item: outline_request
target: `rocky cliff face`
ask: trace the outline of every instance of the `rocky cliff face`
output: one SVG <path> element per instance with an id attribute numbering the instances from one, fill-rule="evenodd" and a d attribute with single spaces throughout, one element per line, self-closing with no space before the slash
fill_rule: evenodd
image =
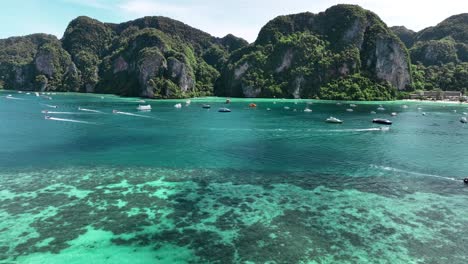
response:
<path id="1" fill-rule="evenodd" d="M 388 83 L 396 89 L 405 90 L 411 83 L 409 56 L 405 47 L 401 42 L 376 15 L 357 6 L 349 5 L 336 5 L 319 14 L 305 13 L 287 16 L 281 16 L 267 23 L 262 29 L 255 43 L 232 54 L 227 64 L 217 91 L 219 95 L 252 97 L 261 96 L 278 96 L 296 98 L 300 97 L 304 98 L 319 97 L 321 87 L 336 79 L 355 74 L 361 74 L 375 83 Z"/>
<path id="2" fill-rule="evenodd" d="M 29 36 L 9 38 L 10 39 L 0 40 L 0 74 L 5 87 L 26 90 L 53 90 L 64 91 L 73 90 L 79 80 L 79 77 L 74 64 L 69 54 L 62 48 L 59 40 L 54 36 L 42 34 L 29 35 Z"/>
<path id="3" fill-rule="evenodd" d="M 392 30 L 405 44 L 410 49 L 411 59 L 413 63 L 420 63 L 426 66 L 443 65 L 449 63 L 455 63 L 468 62 L 468 14 L 459 14 L 448 18 L 437 25 L 433 27 L 429 27 L 418 32 L 414 32 L 403 27 L 392 27 Z"/>

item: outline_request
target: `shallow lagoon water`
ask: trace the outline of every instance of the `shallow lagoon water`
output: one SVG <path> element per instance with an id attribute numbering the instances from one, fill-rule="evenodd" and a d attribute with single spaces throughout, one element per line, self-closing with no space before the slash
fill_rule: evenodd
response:
<path id="1" fill-rule="evenodd" d="M 147 100 L 154 110 L 150 112 L 136 112 L 139 99 L 102 95 L 57 94 L 50 100 L 32 95 L 9 93 L 24 100 L 13 100 L 0 97 L 0 249 L 0 263 L 468 263 L 468 209 L 466 205 L 468 190 L 460 180 L 468 175 L 467 148 L 468 127 L 458 122 L 468 106 L 400 102 L 358 103 L 353 112 L 346 112 L 350 104 L 311 100 L 235 99 L 229 107 L 232 113 L 218 113 L 217 109 L 225 105 L 222 98 L 194 98 L 189 107 L 173 108 L 176 103 L 185 104 L 185 100 Z M 381 131 L 370 121 L 377 116 L 395 121 L 389 131 Z M 323 121 L 331 115 L 344 120 L 342 125 L 327 124 Z M 45 120 L 41 110 L 60 112 L 49 115 L 58 120 Z M 370 114 L 380 103 L 387 109 L 374 115 Z M 112 114 L 113 109 L 143 116 Z M 103 112 L 78 111 L 78 106 Z M 259 105 L 255 110 L 247 108 L 250 101 Z M 212 110 L 201 109 L 203 103 L 212 104 Z M 302 112 L 307 105 L 313 112 Z M 63 119 L 80 121 L 88 123 L 67 122 Z M 390 112 L 398 112 L 398 116 L 391 117 Z M 55 110 L 44 104 L 57 105 Z"/>

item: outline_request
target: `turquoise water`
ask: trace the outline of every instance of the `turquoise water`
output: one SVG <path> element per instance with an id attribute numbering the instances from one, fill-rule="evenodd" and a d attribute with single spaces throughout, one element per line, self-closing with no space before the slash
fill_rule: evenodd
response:
<path id="1" fill-rule="evenodd" d="M 67 94 L 50 95 L 53 99 L 5 91 L 0 96 L 0 263 L 468 263 L 468 190 L 459 179 L 468 176 L 467 149 L 468 126 L 458 122 L 468 106 L 405 102 L 358 103 L 353 112 L 346 112 L 350 104 L 311 100 L 235 99 L 229 106 L 231 113 L 218 113 L 217 108 L 225 106 L 222 98 L 192 98 L 190 106 L 185 106 L 185 100 L 147 101 L 154 109 L 150 112 L 137 112 L 138 99 L 103 95 Z M 382 131 L 371 120 L 378 117 L 391 119 L 394 123 L 388 131 Z M 328 124 L 323 121 L 331 115 L 344 120 L 342 125 Z M 52 119 L 45 120 L 42 110 L 48 110 Z M 212 110 L 201 109 L 203 103 L 212 104 Z M 259 105 L 255 110 L 247 107 L 252 101 Z M 132 114 L 112 114 L 113 109 Z M 183 103 L 182 109 L 173 108 L 175 103 Z M 380 103 L 386 111 L 376 111 Z M 314 112 L 302 112 L 307 106 Z M 78 107 L 93 110 L 79 112 Z M 390 112 L 398 112 L 397 117 L 391 117 Z"/>

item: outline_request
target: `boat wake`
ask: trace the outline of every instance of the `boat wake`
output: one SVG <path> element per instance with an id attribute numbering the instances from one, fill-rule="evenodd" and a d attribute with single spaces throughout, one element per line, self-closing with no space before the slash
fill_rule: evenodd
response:
<path id="1" fill-rule="evenodd" d="M 52 111 L 44 110 L 42 111 L 41 112 L 41 113 L 46 114 L 55 114 L 70 115 L 79 115 L 84 113 L 78 112 L 62 112 Z"/>
<path id="2" fill-rule="evenodd" d="M 26 99 L 15 97 L 8 95 L 9 96 L 3 96 L 7 99 L 14 100 L 26 100 Z"/>
<path id="3" fill-rule="evenodd" d="M 80 123 L 87 124 L 95 124 L 97 123 L 84 121 L 79 120 L 69 119 L 59 118 L 46 116 L 45 118 L 46 120 L 50 120 L 66 122 Z"/>
<path id="4" fill-rule="evenodd" d="M 321 130 L 321 132 L 362 132 L 379 131 L 389 131 L 390 128 L 388 127 L 380 127 L 376 128 L 371 128 L 353 129 L 339 129 L 325 130 Z"/>
<path id="5" fill-rule="evenodd" d="M 141 117 L 146 118 L 151 118 L 153 117 L 143 115 L 137 114 L 126 112 L 119 111 L 115 110 L 113 110 L 113 113 L 116 114 L 131 116 Z"/>
<path id="6" fill-rule="evenodd" d="M 388 171 L 394 172 L 407 174 L 424 177 L 431 177 L 436 178 L 453 181 L 460 181 L 455 178 L 451 177 L 447 177 L 438 175 L 422 173 L 412 171 L 408 171 L 396 168 L 385 166 L 375 165 L 371 165 L 372 168 L 375 168 L 383 170 Z"/>
<path id="7" fill-rule="evenodd" d="M 58 106 L 54 105 L 45 104 L 41 104 L 41 105 L 51 108 L 58 108 Z"/>
<path id="8" fill-rule="evenodd" d="M 98 113 L 103 113 L 102 111 L 90 109 L 83 108 L 79 107 L 78 110 L 81 111 L 87 112 Z"/>

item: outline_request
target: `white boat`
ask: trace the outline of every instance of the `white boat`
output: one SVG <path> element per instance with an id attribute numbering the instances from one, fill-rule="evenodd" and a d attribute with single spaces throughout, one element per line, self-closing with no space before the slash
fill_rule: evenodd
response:
<path id="1" fill-rule="evenodd" d="M 144 100 L 139 100 L 136 102 L 140 103 L 144 103 L 143 104 L 147 102 Z"/>
<path id="2" fill-rule="evenodd" d="M 424 112 L 421 114 L 424 116 L 426 116 L 426 113 Z"/>
<path id="3" fill-rule="evenodd" d="M 25 93 L 28 95 L 30 95 L 30 92 Z"/>
<path id="4" fill-rule="evenodd" d="M 349 106 L 354 108 L 358 106 L 355 104 L 349 104 L 351 105 Z"/>
<path id="5" fill-rule="evenodd" d="M 392 116 L 397 116 L 397 113 L 396 112 L 392 112 L 391 115 Z"/>
<path id="6" fill-rule="evenodd" d="M 369 112 L 372 114 L 376 114 L 376 112 L 374 111 Z"/>
<path id="7" fill-rule="evenodd" d="M 355 110 L 351 109 L 346 109 L 347 112 L 353 112 Z"/>
<path id="8" fill-rule="evenodd" d="M 221 108 L 217 111 L 220 112 L 225 112 L 223 113 L 231 112 L 231 110 L 227 108 L 223 107 L 224 108 Z"/>
<path id="9" fill-rule="evenodd" d="M 285 110 L 289 110 L 291 108 L 287 106 L 284 107 Z"/>
<path id="10" fill-rule="evenodd" d="M 189 99 L 187 100 L 186 101 L 186 106 L 189 106 L 191 104 L 191 100 Z"/>
<path id="11" fill-rule="evenodd" d="M 385 108 L 384 108 L 381 106 L 376 109 L 380 111 L 385 111 Z"/>
<path id="12" fill-rule="evenodd" d="M 306 108 L 305 107 L 304 112 L 312 112 L 312 110 L 308 108 Z"/>
<path id="13" fill-rule="evenodd" d="M 460 122 L 463 123 L 468 123 L 468 121 L 466 117 L 461 117 Z"/>
<path id="14" fill-rule="evenodd" d="M 467 112 L 463 112 L 463 115 L 468 115 L 468 113 Z"/>
<path id="15" fill-rule="evenodd" d="M 407 105 L 403 105 L 403 106 L 401 107 L 405 109 L 409 107 Z"/>
<path id="16" fill-rule="evenodd" d="M 41 95 L 37 92 L 35 92 L 35 95 L 38 97 Z"/>
<path id="17" fill-rule="evenodd" d="M 341 106 L 342 104 L 343 103 L 338 103 L 340 102 L 336 103 L 336 105 Z"/>
<path id="18" fill-rule="evenodd" d="M 266 108 L 267 111 L 271 111 L 271 109 L 270 108 Z"/>
<path id="19" fill-rule="evenodd" d="M 178 103 L 173 106 L 178 109 L 182 108 L 182 104 L 180 103 Z"/>
<path id="20" fill-rule="evenodd" d="M 334 117 L 330 117 L 326 119 L 327 124 L 328 123 L 332 123 L 339 124 L 343 123 L 343 121 Z"/>
<path id="21" fill-rule="evenodd" d="M 150 111 L 152 109 L 151 106 L 152 105 L 139 105 L 137 108 L 137 110 L 142 111 Z"/>

